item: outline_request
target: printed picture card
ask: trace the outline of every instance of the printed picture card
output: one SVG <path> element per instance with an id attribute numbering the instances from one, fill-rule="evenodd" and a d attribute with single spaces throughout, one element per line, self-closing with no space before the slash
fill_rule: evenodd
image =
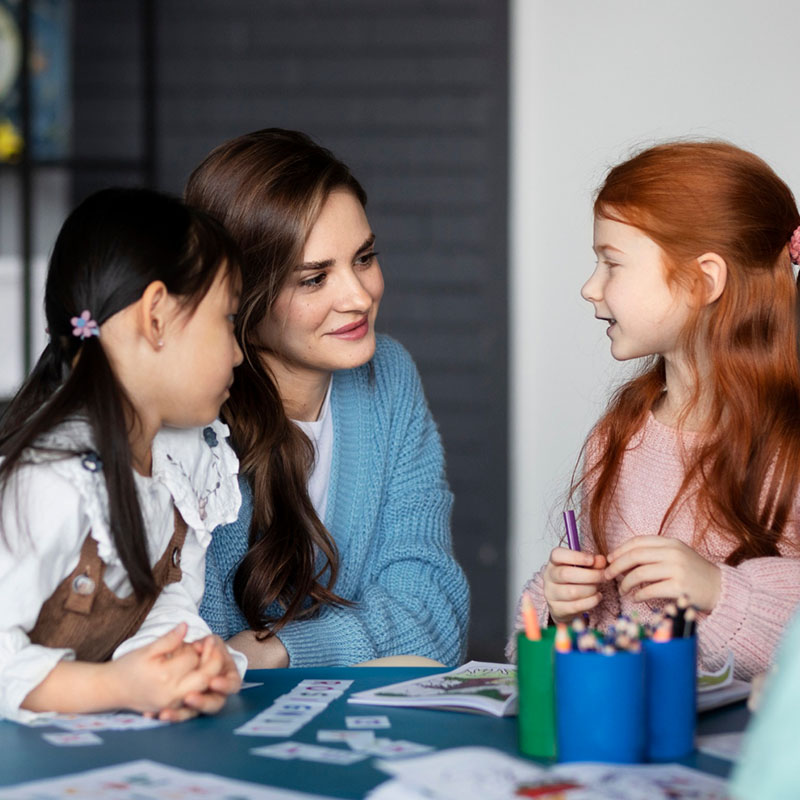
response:
<path id="1" fill-rule="evenodd" d="M 368 754 L 296 742 L 285 742 L 251 749 L 250 753 L 261 756 L 276 758 L 283 760 L 296 759 L 321 763 L 346 766 L 368 758 Z"/>
<path id="2" fill-rule="evenodd" d="M 345 723 L 347 728 L 356 730 L 363 729 L 384 729 L 392 727 L 388 716 L 345 716 Z"/>
<path id="3" fill-rule="evenodd" d="M 54 732 L 42 734 L 42 738 L 52 744 L 58 746 L 75 746 L 98 745 L 103 743 L 102 739 L 94 733 L 86 731 L 77 731 L 73 732 Z"/>

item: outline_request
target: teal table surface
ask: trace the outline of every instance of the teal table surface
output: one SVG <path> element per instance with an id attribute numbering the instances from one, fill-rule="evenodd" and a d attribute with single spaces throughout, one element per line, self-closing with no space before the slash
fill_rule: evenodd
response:
<path id="1" fill-rule="evenodd" d="M 376 731 L 376 735 L 428 744 L 438 749 L 465 746 L 489 746 L 518 756 L 515 718 L 498 718 L 482 715 L 444 711 L 360 706 L 345 702 L 350 693 L 443 671 L 419 668 L 317 668 L 249 671 L 246 680 L 264 684 L 248 689 L 231 698 L 219 714 L 165 727 L 139 731 L 99 731 L 103 745 L 80 747 L 57 747 L 44 740 L 41 734 L 56 728 L 30 727 L 0 720 L 0 786 L 73 773 L 143 758 L 199 772 L 209 772 L 232 778 L 341 798 L 361 798 L 371 789 L 389 777 L 373 767 L 373 758 L 346 767 L 298 760 L 285 761 L 252 755 L 249 749 L 286 739 L 235 735 L 233 730 L 252 718 L 303 679 L 315 678 L 353 679 L 351 688 L 290 738 L 294 741 L 316 743 L 317 729 L 345 729 L 345 715 L 387 715 L 392 723 L 389 729 Z M 702 734 L 743 730 L 749 717 L 743 702 L 699 716 L 698 730 Z M 727 762 L 697 753 L 681 762 L 724 777 L 731 768 Z M 341 744 L 325 745 L 340 748 Z"/>

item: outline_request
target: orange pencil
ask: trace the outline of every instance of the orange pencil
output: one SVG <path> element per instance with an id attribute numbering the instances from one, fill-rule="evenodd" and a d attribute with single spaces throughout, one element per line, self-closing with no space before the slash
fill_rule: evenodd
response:
<path id="1" fill-rule="evenodd" d="M 572 647 L 571 637 L 567 625 L 564 623 L 557 623 L 557 630 L 554 642 L 555 651 L 562 653 L 567 653 L 571 651 Z"/>
<path id="2" fill-rule="evenodd" d="M 534 608 L 533 603 L 529 594 L 525 592 L 522 597 L 521 602 L 521 611 L 524 623 L 526 636 L 528 640 L 537 641 L 541 641 L 541 633 L 537 615 Z"/>
<path id="3" fill-rule="evenodd" d="M 666 616 L 658 625 L 651 638 L 654 642 L 669 642 L 672 637 L 672 619 Z"/>

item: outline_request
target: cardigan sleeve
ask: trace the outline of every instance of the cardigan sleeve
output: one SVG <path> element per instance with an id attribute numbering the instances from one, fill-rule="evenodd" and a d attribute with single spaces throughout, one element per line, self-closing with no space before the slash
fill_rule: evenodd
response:
<path id="1" fill-rule="evenodd" d="M 289 653 L 291 666 L 344 665 L 396 654 L 411 654 L 429 657 L 450 665 L 458 664 L 464 658 L 469 599 L 469 592 L 465 577 L 453 557 L 448 537 L 441 535 L 448 519 L 451 501 L 447 494 L 431 492 L 426 499 L 427 508 L 423 518 L 416 503 L 396 503 L 386 509 L 395 521 L 390 536 L 382 536 L 377 548 L 378 560 L 364 584 L 360 595 L 352 607 L 325 607 L 316 618 L 289 623 L 277 633 Z"/>
<path id="2" fill-rule="evenodd" d="M 728 649 L 734 653 L 736 678 L 749 679 L 768 668 L 784 630 L 800 602 L 800 558 L 787 557 L 751 558 L 736 567 L 718 564 L 722 577 L 720 596 L 716 606 L 710 614 L 701 616 L 698 623 L 699 661 L 706 670 L 721 667 Z"/>
<path id="3" fill-rule="evenodd" d="M 345 582 L 358 588 L 347 596 L 355 605 L 348 607 L 325 607 L 316 618 L 289 623 L 277 633 L 289 653 L 291 666 L 344 665 L 391 655 L 410 654 L 428 657 L 452 666 L 462 661 L 465 655 L 469 608 L 469 586 L 453 554 L 450 522 L 453 498 L 446 482 L 442 441 L 427 405 L 416 368 L 407 353 L 396 343 L 384 340 L 383 354 L 394 361 L 396 385 L 386 388 L 385 394 L 394 394 L 395 402 L 386 416 L 392 428 L 391 447 L 382 466 L 385 483 L 375 495 L 379 504 L 374 529 L 366 533 L 368 554 L 363 562 L 348 556 L 348 542 L 342 548 L 339 586 Z M 362 569 L 362 575 L 353 577 L 352 569 Z M 375 379 L 378 384 L 386 377 L 379 374 Z M 344 582 L 345 570 L 352 571 Z"/>
<path id="4" fill-rule="evenodd" d="M 251 487 L 245 477 L 239 476 L 239 483 L 242 499 L 238 519 L 232 523 L 218 526 L 213 532 L 209 546 L 206 552 L 205 585 L 202 601 L 199 608 L 200 614 L 213 632 L 224 639 L 228 639 L 243 630 L 249 629 L 248 623 L 236 604 L 233 593 L 232 580 L 237 566 L 248 550 L 249 529 L 253 511 Z"/>

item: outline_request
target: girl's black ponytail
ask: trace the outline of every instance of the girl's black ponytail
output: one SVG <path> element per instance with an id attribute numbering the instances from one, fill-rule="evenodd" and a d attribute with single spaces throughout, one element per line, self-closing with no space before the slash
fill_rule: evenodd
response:
<path id="1" fill-rule="evenodd" d="M 90 446 L 98 457 L 91 462 L 102 471 L 108 493 L 110 530 L 114 543 L 137 597 L 152 595 L 156 590 L 147 549 L 147 536 L 135 486 L 129 440 L 130 427 L 139 423 L 133 406 L 114 373 L 99 336 L 76 337 L 72 319 L 87 311 L 100 328 L 110 317 L 137 301 L 152 282 L 161 281 L 191 312 L 207 293 L 220 269 L 239 271 L 239 253 L 219 223 L 173 198 L 145 189 L 107 189 L 90 196 L 72 212 L 60 231 L 49 263 L 44 306 L 51 340 L 0 421 L 0 496 L 15 469 L 26 462 L 28 450 L 37 449 L 56 459 L 85 454 Z M 41 437 L 64 421 L 84 419 L 92 430 L 92 443 L 77 443 L 74 450 L 55 450 L 42 444 Z"/>

